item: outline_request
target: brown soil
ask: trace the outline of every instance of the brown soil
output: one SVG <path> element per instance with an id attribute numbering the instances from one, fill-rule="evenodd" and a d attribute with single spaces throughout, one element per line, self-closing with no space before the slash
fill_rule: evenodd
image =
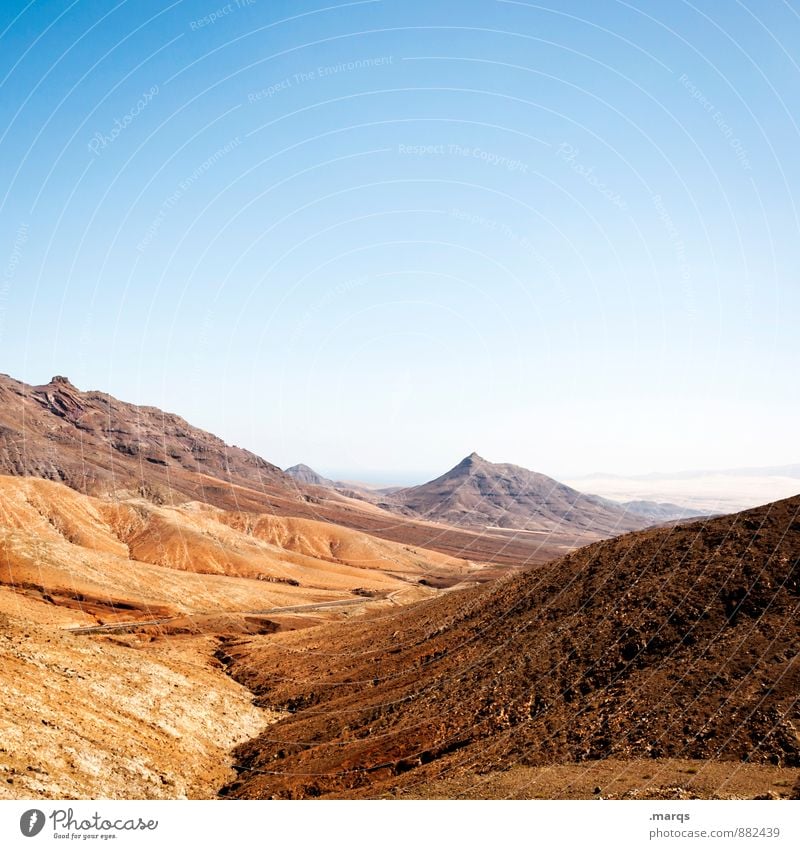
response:
<path id="1" fill-rule="evenodd" d="M 534 767 L 617 759 L 622 761 L 680 759 L 771 765 L 796 770 L 800 765 L 800 619 L 800 497 L 731 516 L 672 528 L 641 532 L 587 547 L 555 562 L 478 589 L 457 592 L 393 612 L 379 611 L 357 622 L 234 642 L 228 646 L 233 676 L 258 694 L 260 705 L 292 711 L 291 715 L 237 751 L 241 777 L 225 791 L 235 797 L 377 796 L 423 788 L 432 793 L 441 781 L 462 781 L 520 766 Z"/>
<path id="2" fill-rule="evenodd" d="M 225 638 L 306 627 L 326 620 L 355 618 L 371 608 L 393 606 L 433 596 L 437 591 L 418 582 L 439 577 L 455 583 L 483 571 L 481 566 L 406 545 L 399 545 L 325 523 L 224 511 L 207 505 L 158 505 L 144 499 L 107 500 L 81 494 L 59 483 L 35 478 L 0 478 L 0 798 L 208 798 L 232 778 L 230 749 L 253 736 L 277 715 L 252 707 L 252 694 L 229 678 L 215 656 Z M 113 636 L 71 633 L 66 629 L 92 627 L 111 623 Z M 262 616 L 265 610 L 296 610 Z"/>
<path id="3" fill-rule="evenodd" d="M 674 800 L 697 799 L 784 799 L 793 797 L 793 785 L 798 776 L 797 770 L 771 766 L 713 761 L 669 759 L 622 760 L 611 759 L 537 767 L 513 767 L 505 771 L 485 774 L 469 773 L 398 791 L 397 798 L 442 799 L 653 799 Z"/>

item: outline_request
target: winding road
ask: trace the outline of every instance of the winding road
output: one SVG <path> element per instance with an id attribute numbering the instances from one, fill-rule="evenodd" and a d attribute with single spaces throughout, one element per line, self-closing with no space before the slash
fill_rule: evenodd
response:
<path id="1" fill-rule="evenodd" d="M 363 598 L 347 599 L 258 610 L 242 610 L 232 611 L 220 610 L 188 613 L 155 619 L 112 623 L 99 625 L 72 627 L 64 630 L 74 634 L 88 634 L 121 632 L 133 630 L 143 627 L 165 624 L 178 619 L 190 618 L 196 616 L 219 615 L 274 615 L 298 612 L 308 612 L 330 608 L 361 605 L 376 599 L 365 597 Z"/>

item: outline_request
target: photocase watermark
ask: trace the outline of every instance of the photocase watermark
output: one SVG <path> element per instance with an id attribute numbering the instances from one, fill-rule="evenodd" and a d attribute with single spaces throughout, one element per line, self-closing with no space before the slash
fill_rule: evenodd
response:
<path id="1" fill-rule="evenodd" d="M 360 276 L 339 282 L 333 287 L 325 292 L 318 301 L 310 305 L 295 326 L 294 333 L 295 337 L 303 337 L 310 323 L 317 317 L 326 313 L 331 305 L 348 294 L 369 285 L 371 278 L 367 276 Z"/>
<path id="2" fill-rule="evenodd" d="M 451 208 L 449 212 L 450 216 L 462 221 L 492 232 L 496 232 L 515 244 L 532 258 L 544 271 L 557 287 L 561 287 L 561 276 L 551 261 L 544 257 L 538 248 L 527 236 L 523 236 L 505 223 L 457 208 Z"/>
<path id="3" fill-rule="evenodd" d="M 321 66 L 292 74 L 273 84 L 257 91 L 250 92 L 247 97 L 247 101 L 252 104 L 265 99 L 270 99 L 281 92 L 298 86 L 317 81 L 339 74 L 389 65 L 393 63 L 393 56 L 378 56 L 358 59 L 331 65 Z"/>
<path id="4" fill-rule="evenodd" d="M 28 226 L 26 222 L 21 222 L 17 229 L 11 253 L 4 270 L 3 279 L 6 284 L 11 281 L 15 275 L 22 256 L 22 250 L 28 239 Z"/>
<path id="5" fill-rule="evenodd" d="M 90 310 L 84 316 L 82 321 L 80 330 L 77 337 L 78 357 L 79 363 L 82 371 L 90 364 L 90 360 L 94 356 L 96 349 L 93 343 L 92 329 L 94 324 L 94 315 Z"/>
<path id="6" fill-rule="evenodd" d="M 241 138 L 237 136 L 205 160 L 193 170 L 191 174 L 179 182 L 175 191 L 163 201 L 156 216 L 148 227 L 143 237 L 137 245 L 137 249 L 141 254 L 157 235 L 168 214 L 192 186 L 211 168 L 225 156 L 241 144 Z"/>
<path id="7" fill-rule="evenodd" d="M 709 114 L 735 154 L 742 168 L 747 171 L 752 170 L 747 151 L 739 138 L 735 136 L 735 132 L 732 126 L 727 123 L 723 114 L 688 77 L 684 72 L 678 80 L 689 93 L 694 100 Z"/>
<path id="8" fill-rule="evenodd" d="M 401 143 L 397 146 L 399 155 L 420 157 L 433 156 L 448 156 L 470 158 L 482 161 L 493 166 L 503 168 L 511 172 L 528 173 L 529 165 L 521 160 L 513 159 L 479 147 L 463 146 L 457 143 L 445 144 L 430 144 L 426 145 Z"/>
<path id="9" fill-rule="evenodd" d="M 691 272 L 686 257 L 685 244 L 673 219 L 664 204 L 661 195 L 653 195 L 652 200 L 658 216 L 665 228 L 674 252 L 678 266 L 679 278 L 682 287 L 686 312 L 690 319 L 696 318 L 696 310 L 694 290 L 691 279 Z"/>
<path id="10" fill-rule="evenodd" d="M 189 30 L 196 31 L 214 24 L 234 12 L 255 5 L 256 0 L 234 0 L 234 2 L 229 3 L 198 19 L 191 21 L 189 25 Z"/>
<path id="11" fill-rule="evenodd" d="M 43 831 L 48 819 L 51 821 L 51 830 L 54 838 L 77 840 L 96 839 L 107 840 L 116 838 L 119 832 L 154 831 L 159 827 L 159 820 L 136 818 L 123 818 L 109 819 L 96 812 L 91 816 L 80 819 L 76 817 L 73 808 L 53 810 L 47 817 L 41 809 L 29 809 L 21 815 L 19 825 L 21 833 L 27 837 L 35 837 Z"/>
<path id="12" fill-rule="evenodd" d="M 8 298 L 12 282 L 15 276 L 23 254 L 23 249 L 29 238 L 27 223 L 21 222 L 16 231 L 12 249 L 3 272 L 3 276 L 0 285 L 0 338 L 3 337 Z"/>
<path id="13" fill-rule="evenodd" d="M 481 160 L 491 165 L 503 168 L 513 172 L 527 173 L 529 169 L 529 165 L 521 160 L 514 159 L 491 152 L 479 147 L 462 146 L 458 144 L 452 144 L 448 146 L 448 151 L 450 155 L 465 157 Z"/>
<path id="14" fill-rule="evenodd" d="M 584 179 L 588 184 L 592 186 L 610 202 L 621 210 L 627 210 L 627 203 L 620 194 L 609 187 L 595 174 L 593 166 L 586 166 L 579 161 L 580 150 L 568 142 L 562 142 L 557 149 L 556 154 L 558 158 L 567 163 L 573 172 Z"/>
<path id="15" fill-rule="evenodd" d="M 88 143 L 88 149 L 98 157 L 101 151 L 113 143 L 126 128 L 130 126 L 133 122 L 147 107 L 159 93 L 159 87 L 156 83 L 147 91 L 143 93 L 134 106 L 121 118 L 116 118 L 113 126 L 108 133 L 97 132 Z"/>
<path id="16" fill-rule="evenodd" d="M 215 332 L 218 328 L 218 317 L 216 311 L 209 306 L 205 311 L 202 321 L 196 326 L 193 336 L 192 361 L 189 378 L 189 385 L 200 392 L 207 379 L 207 369 L 205 365 L 205 359 L 217 349 L 214 343 L 216 336 Z"/>

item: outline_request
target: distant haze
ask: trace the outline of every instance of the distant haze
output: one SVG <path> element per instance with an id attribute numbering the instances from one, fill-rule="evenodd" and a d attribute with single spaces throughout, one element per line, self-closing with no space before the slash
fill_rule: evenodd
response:
<path id="1" fill-rule="evenodd" d="M 631 477 L 604 475 L 593 475 L 570 479 L 567 483 L 580 489 L 620 501 L 638 499 L 668 501 L 684 506 L 712 512 L 726 513 L 745 509 L 800 494 L 800 466 L 793 466 L 710 471 L 706 470 L 673 474 L 665 473 Z"/>

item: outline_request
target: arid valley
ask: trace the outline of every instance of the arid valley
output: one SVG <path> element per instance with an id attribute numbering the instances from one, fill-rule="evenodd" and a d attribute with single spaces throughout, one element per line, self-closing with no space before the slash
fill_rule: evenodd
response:
<path id="1" fill-rule="evenodd" d="M 306 467 L 288 472 L 158 409 L 131 405 L 100 392 L 82 392 L 63 376 L 34 387 L 4 376 L 0 380 L 0 792 L 4 798 L 790 798 L 800 792 L 800 496 L 730 515 L 696 515 L 674 504 L 612 501 L 576 491 L 542 475 L 473 454 L 427 485 L 379 490 L 328 481 Z"/>

